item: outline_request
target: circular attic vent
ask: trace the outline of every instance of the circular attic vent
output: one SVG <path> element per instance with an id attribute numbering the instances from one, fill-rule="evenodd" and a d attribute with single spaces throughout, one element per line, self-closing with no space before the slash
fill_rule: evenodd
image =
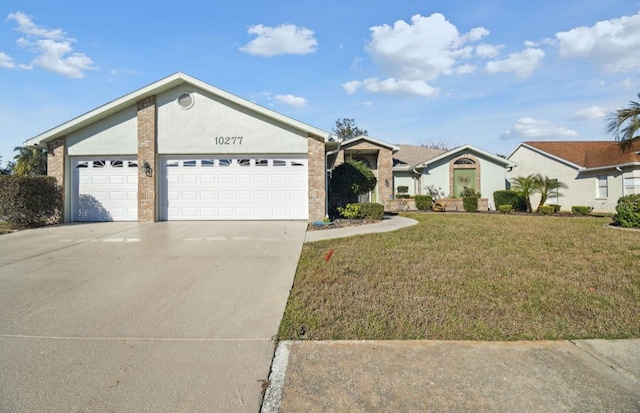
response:
<path id="1" fill-rule="evenodd" d="M 194 102 L 194 97 L 189 93 L 184 93 L 179 96 L 177 101 L 180 106 L 184 109 L 189 109 L 193 106 Z"/>

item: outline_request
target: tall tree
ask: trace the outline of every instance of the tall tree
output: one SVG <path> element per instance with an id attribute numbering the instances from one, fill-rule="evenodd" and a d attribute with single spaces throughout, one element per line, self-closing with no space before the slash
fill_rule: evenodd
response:
<path id="1" fill-rule="evenodd" d="M 46 175 L 47 171 L 47 158 L 46 151 L 42 148 L 31 146 L 24 146 L 20 147 L 16 147 L 13 149 L 19 153 L 14 156 L 15 163 L 13 169 L 13 173 L 16 175 L 25 176 L 42 175 Z"/>
<path id="2" fill-rule="evenodd" d="M 640 103 L 632 101 L 629 102 L 629 107 L 617 110 L 608 116 L 607 131 L 613 134 L 614 138 L 622 144 L 625 145 L 630 143 L 631 141 L 640 137 Z M 638 96 L 640 99 L 640 92 Z"/>
<path id="3" fill-rule="evenodd" d="M 538 192 L 535 175 L 532 174 L 527 176 L 519 176 L 511 179 L 511 189 L 520 195 L 525 201 L 527 212 L 533 212 L 530 196 Z"/>
<path id="4" fill-rule="evenodd" d="M 551 179 L 547 176 L 542 177 L 541 173 L 534 176 L 534 186 L 535 190 L 539 193 L 541 197 L 540 202 L 535 212 L 540 212 L 540 208 L 555 191 L 557 197 L 561 196 L 558 190 L 567 188 L 566 184 L 556 179 Z"/>
<path id="5" fill-rule="evenodd" d="M 365 129 L 360 129 L 356 124 L 353 118 L 344 118 L 336 120 L 336 124 L 332 130 L 333 134 L 337 136 L 339 140 L 347 140 L 355 138 L 359 136 L 368 136 L 368 131 Z"/>

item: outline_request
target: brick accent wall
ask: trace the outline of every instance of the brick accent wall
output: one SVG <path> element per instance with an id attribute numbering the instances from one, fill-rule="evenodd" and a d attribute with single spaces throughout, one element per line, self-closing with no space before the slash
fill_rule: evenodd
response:
<path id="1" fill-rule="evenodd" d="M 148 223 L 156 221 L 156 175 L 158 171 L 156 166 L 157 140 L 157 120 L 156 97 L 152 96 L 137 102 L 137 123 L 138 145 L 138 160 L 139 164 L 138 175 L 138 221 Z M 144 162 L 147 162 L 151 168 L 151 173 L 147 174 L 142 167 Z"/>
<path id="2" fill-rule="evenodd" d="M 309 203 L 309 221 L 321 221 L 325 215 L 325 201 L 327 196 L 325 187 L 326 183 L 325 160 L 325 150 L 324 139 L 309 135 L 308 138 L 308 181 Z"/>
<path id="3" fill-rule="evenodd" d="M 62 188 L 62 192 L 63 200 L 64 201 L 66 185 L 65 178 L 65 160 L 67 152 L 66 143 L 66 136 L 62 136 L 47 144 L 47 175 L 56 178 L 57 182 Z M 63 201 L 63 207 L 62 215 L 64 218 L 65 209 Z"/>
<path id="4" fill-rule="evenodd" d="M 387 148 L 380 148 L 378 156 L 377 172 L 378 182 L 378 202 L 384 205 L 386 201 L 392 198 L 393 192 L 393 185 L 392 166 L 393 168 L 392 150 Z"/>

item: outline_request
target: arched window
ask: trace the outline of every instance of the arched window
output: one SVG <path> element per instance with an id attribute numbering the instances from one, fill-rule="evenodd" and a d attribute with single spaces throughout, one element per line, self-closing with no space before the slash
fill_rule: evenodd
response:
<path id="1" fill-rule="evenodd" d="M 353 160 L 357 162 L 362 162 L 366 167 L 371 168 L 369 161 L 366 158 L 362 157 L 354 157 Z"/>
<path id="2" fill-rule="evenodd" d="M 460 158 L 453 163 L 456 165 L 474 165 L 475 163 L 472 159 L 468 158 Z"/>

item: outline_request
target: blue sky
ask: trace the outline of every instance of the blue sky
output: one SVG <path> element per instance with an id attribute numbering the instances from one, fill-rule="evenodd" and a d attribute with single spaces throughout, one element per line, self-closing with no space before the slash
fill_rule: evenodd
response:
<path id="1" fill-rule="evenodd" d="M 193 0 L 166 2 L 79 0 L 21 0 L 0 3 L 0 154 L 3 164 L 14 157 L 13 149 L 25 140 L 150 83 L 180 71 L 232 93 L 329 132 L 338 118 L 352 118 L 374 138 L 392 143 L 421 144 L 440 141 L 451 146 L 471 144 L 493 153 L 508 154 L 524 140 L 610 140 L 605 130 L 605 115 L 637 98 L 640 85 L 640 0 L 580 0 L 523 2 L 514 0 L 434 1 L 261 1 L 216 2 Z"/>

